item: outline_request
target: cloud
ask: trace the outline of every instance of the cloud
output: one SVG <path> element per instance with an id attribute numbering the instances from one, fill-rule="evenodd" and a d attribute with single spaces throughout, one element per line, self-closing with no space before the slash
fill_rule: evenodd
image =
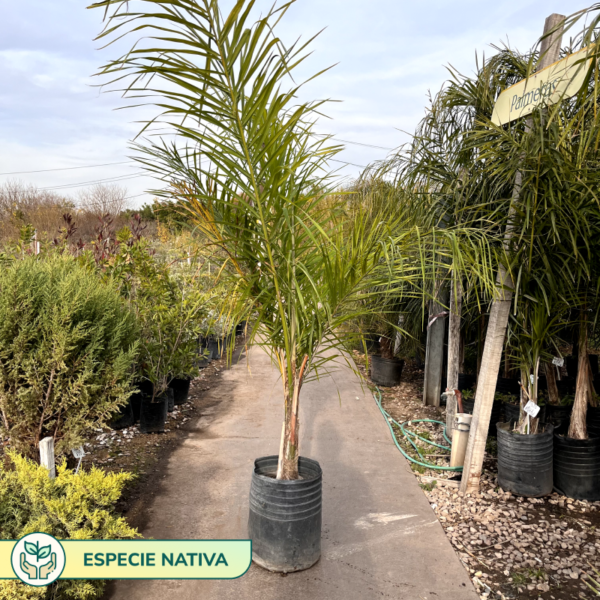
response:
<path id="1" fill-rule="evenodd" d="M 411 2 L 395 0 L 297 0 L 282 23 L 280 35 L 288 44 L 301 35 L 304 39 L 327 26 L 314 43 L 314 54 L 301 69 L 305 75 L 337 62 L 337 66 L 301 92 L 306 98 L 335 98 L 343 101 L 329 106 L 330 119 L 319 123 L 320 131 L 332 132 L 339 138 L 394 148 L 409 138 L 398 130 L 413 132 L 426 107 L 430 90 L 434 94 L 448 77 L 448 63 L 467 75 L 475 70 L 475 53 L 494 53 L 490 45 L 508 39 L 515 48 L 528 49 L 540 36 L 545 16 L 564 9 L 564 2 L 557 0 L 502 0 L 486 4 L 474 0 Z M 133 122 L 151 113 L 151 109 L 113 110 L 124 104 L 118 95 L 100 94 L 92 75 L 107 58 L 116 55 L 132 41 L 123 41 L 118 47 L 97 51 L 99 43 L 92 41 L 102 27 L 102 10 L 85 10 L 82 0 L 24 0 L 4 5 L 0 31 L 0 172 L 28 170 L 34 167 L 49 168 L 120 161 L 129 154 L 128 145 L 140 126 Z M 126 173 L 121 166 L 33 175 L 29 179 L 41 185 L 86 181 Z M 385 156 L 387 151 L 350 145 L 339 158 L 362 166 Z M 152 186 L 150 178 L 127 182 L 132 195 Z M 568 9 L 574 11 L 587 6 L 587 0 L 572 0 Z M 269 9 L 272 0 L 257 0 L 257 13 Z M 344 167 L 343 174 L 357 174 L 360 168 Z M 221 0 L 224 11 L 234 0 Z"/>

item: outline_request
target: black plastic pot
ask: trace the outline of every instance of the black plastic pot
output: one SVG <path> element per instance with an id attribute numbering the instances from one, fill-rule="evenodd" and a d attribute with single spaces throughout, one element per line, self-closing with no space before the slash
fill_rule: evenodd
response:
<path id="1" fill-rule="evenodd" d="M 207 348 L 209 352 L 209 359 L 211 360 L 215 360 L 219 358 L 220 358 L 219 350 L 219 342 L 216 340 L 212 340 L 212 339 L 207 341 Z"/>
<path id="2" fill-rule="evenodd" d="M 229 343 L 231 343 L 231 339 L 227 337 L 216 340 L 208 340 L 208 348 L 210 352 L 210 359 L 219 359 L 225 354 L 226 354 Z"/>
<path id="3" fill-rule="evenodd" d="M 511 423 L 497 423 L 498 472 L 498 484 L 503 490 L 508 491 L 520 496 L 531 497 L 538 497 L 550 494 L 553 489 L 553 435 L 554 429 L 552 425 L 546 425 L 545 430 L 541 433 L 526 435 L 511 432 Z"/>
<path id="4" fill-rule="evenodd" d="M 557 387 L 560 395 L 562 396 L 568 394 L 574 394 L 575 390 L 576 379 L 571 377 L 565 377 L 559 381 L 557 379 Z"/>
<path id="5" fill-rule="evenodd" d="M 496 388 L 496 393 L 519 395 L 520 391 L 519 380 L 517 379 L 498 377 Z"/>
<path id="6" fill-rule="evenodd" d="M 362 341 L 359 344 L 358 348 L 362 353 L 365 349 L 369 355 L 378 353 L 380 350 L 380 344 L 379 340 L 381 335 L 375 334 L 364 334 L 364 347 Z"/>
<path id="7" fill-rule="evenodd" d="M 503 402 L 503 414 L 505 423 L 518 422 L 520 415 L 520 407 L 518 404 L 514 404 Z"/>
<path id="8" fill-rule="evenodd" d="M 236 327 L 235 335 L 238 336 L 245 335 L 246 331 L 247 321 L 241 321 Z"/>
<path id="9" fill-rule="evenodd" d="M 375 384 L 387 387 L 391 387 L 399 385 L 404 364 L 404 360 L 395 358 L 391 359 L 387 359 L 377 355 L 375 355 L 370 357 L 371 365 L 371 379 Z"/>
<path id="10" fill-rule="evenodd" d="M 289 481 L 275 479 L 278 456 L 269 456 L 255 460 L 251 484 L 248 535 L 252 542 L 252 560 L 257 564 L 271 571 L 288 573 L 308 569 L 319 560 L 321 552 L 322 487 L 322 471 L 318 462 L 303 457 L 299 457 L 299 471 L 301 479 Z"/>
<path id="11" fill-rule="evenodd" d="M 120 407 L 119 412 L 111 421 L 109 424 L 109 427 L 114 430 L 119 430 L 130 427 L 134 425 L 134 417 L 132 407 L 129 401 L 125 405 Z"/>
<path id="12" fill-rule="evenodd" d="M 591 370 L 594 377 L 598 375 L 599 373 L 599 362 L 598 355 L 593 355 L 589 354 L 588 358 L 590 365 Z"/>
<path id="13" fill-rule="evenodd" d="M 593 435 L 600 435 L 600 407 L 594 407 L 588 406 L 587 411 L 587 424 L 588 434 Z"/>
<path id="14" fill-rule="evenodd" d="M 562 424 L 568 422 L 570 418 L 573 406 L 572 405 L 564 406 L 548 404 L 546 407 L 545 419 L 547 423 L 553 424 L 556 428 L 560 427 Z"/>
<path id="15" fill-rule="evenodd" d="M 494 400 L 491 413 L 488 434 L 494 437 L 496 434 L 496 424 L 502 421 L 503 417 L 503 405 L 500 401 Z M 467 414 L 473 414 L 474 408 L 474 399 L 463 399 L 463 411 Z"/>
<path id="16" fill-rule="evenodd" d="M 181 405 L 186 403 L 188 399 L 191 381 L 191 378 L 175 378 L 170 382 L 169 387 L 172 389 L 174 397 L 174 405 Z"/>
<path id="17" fill-rule="evenodd" d="M 140 417 L 141 405 L 144 394 L 140 392 L 136 392 L 130 397 L 129 402 L 132 410 L 132 414 L 134 423 L 139 421 Z"/>
<path id="18" fill-rule="evenodd" d="M 576 440 L 566 436 L 566 426 L 562 426 L 560 432 L 554 435 L 554 487 L 556 491 L 569 497 L 575 499 L 594 501 L 600 500 L 600 436 L 593 434 L 586 440 Z"/>
<path id="19" fill-rule="evenodd" d="M 459 373 L 458 378 L 458 389 L 461 391 L 471 389 L 475 386 L 476 380 L 476 376 L 473 374 L 469 374 Z"/>
<path id="20" fill-rule="evenodd" d="M 164 432 L 168 409 L 169 396 L 172 398 L 172 390 L 168 389 L 162 394 L 158 396 L 152 401 L 152 395 L 144 395 L 142 399 L 140 418 L 140 433 Z"/>

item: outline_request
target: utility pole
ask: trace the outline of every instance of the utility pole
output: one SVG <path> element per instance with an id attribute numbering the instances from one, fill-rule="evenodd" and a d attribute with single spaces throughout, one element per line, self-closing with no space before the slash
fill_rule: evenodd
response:
<path id="1" fill-rule="evenodd" d="M 514 289 L 514 283 L 510 274 L 500 264 L 496 282 L 496 299 L 492 302 L 484 348 L 481 368 L 478 379 L 472 423 L 465 459 L 460 489 L 461 493 L 470 493 L 478 491 L 482 470 L 488 431 L 495 392 Z M 562 37 L 565 15 L 553 14 L 546 19 L 544 29 L 544 38 L 541 45 L 541 58 L 536 70 L 542 70 L 558 60 Z M 514 205 L 519 201 L 522 182 L 522 173 L 517 171 L 513 189 L 512 200 L 504 240 L 505 249 L 509 248 L 513 235 L 515 210 Z"/>

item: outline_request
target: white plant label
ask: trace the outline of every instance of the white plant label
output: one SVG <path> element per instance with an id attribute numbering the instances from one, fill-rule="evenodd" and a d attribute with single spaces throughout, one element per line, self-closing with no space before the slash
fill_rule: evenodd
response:
<path id="1" fill-rule="evenodd" d="M 535 382 L 535 378 L 534 374 L 530 374 L 530 383 L 533 385 Z"/>
<path id="2" fill-rule="evenodd" d="M 75 458 L 77 459 L 81 459 L 85 456 L 85 452 L 83 446 L 81 446 L 78 448 L 72 449 L 72 453 Z"/>
<path id="3" fill-rule="evenodd" d="M 540 410 L 540 408 L 538 405 L 531 401 L 530 401 L 524 406 L 524 411 L 528 414 L 533 418 L 535 418 L 538 414 Z"/>
<path id="4" fill-rule="evenodd" d="M 556 366 L 561 367 L 564 365 L 564 358 L 554 357 L 552 361 L 552 364 Z"/>

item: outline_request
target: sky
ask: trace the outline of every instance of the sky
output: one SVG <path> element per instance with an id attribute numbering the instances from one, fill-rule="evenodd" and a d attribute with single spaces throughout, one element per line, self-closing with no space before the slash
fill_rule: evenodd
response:
<path id="1" fill-rule="evenodd" d="M 288 44 L 300 36 L 305 39 L 325 28 L 313 45 L 314 52 L 304 68 L 306 75 L 334 64 L 334 68 L 309 85 L 303 93 L 312 98 L 336 99 L 326 111 L 329 118 L 320 120 L 318 129 L 345 143 L 345 150 L 338 157 L 339 176 L 356 177 L 365 165 L 382 159 L 406 141 L 424 115 L 429 93 L 436 93 L 448 78 L 448 65 L 467 75 L 475 72 L 476 56 L 495 54 L 494 46 L 506 43 L 521 51 L 531 48 L 542 33 L 545 17 L 554 12 L 569 15 L 590 5 L 592 0 L 530 0 L 485 2 L 470 0 L 439 1 L 373 0 L 297 0 L 281 24 L 279 35 Z M 100 49 L 101 44 L 93 40 L 102 27 L 102 10 L 86 10 L 86 3 L 79 0 L 20 0 L 16 2 L 3 1 L 0 25 L 0 185 L 11 179 L 74 196 L 94 182 L 111 180 L 126 188 L 132 208 L 151 200 L 148 190 L 163 186 L 144 174 L 131 159 L 130 143 L 140 128 L 138 121 L 148 116 L 148 109 L 117 110 L 125 104 L 117 94 L 102 93 L 94 74 L 105 61 L 118 55 L 118 48 Z M 272 0 L 257 0 L 257 10 L 267 10 Z M 232 0 L 222 0 L 223 11 L 228 9 Z"/>

